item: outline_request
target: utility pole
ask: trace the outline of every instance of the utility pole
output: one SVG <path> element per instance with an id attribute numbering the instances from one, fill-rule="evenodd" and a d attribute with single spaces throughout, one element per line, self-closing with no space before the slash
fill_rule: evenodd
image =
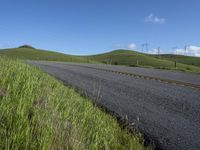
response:
<path id="1" fill-rule="evenodd" d="M 179 48 L 176 46 L 174 47 L 172 47 L 173 53 L 175 50 L 175 54 L 177 55 L 177 51 L 176 50 Z M 177 67 L 177 63 L 175 59 L 174 64 L 175 69 Z M 176 58 L 175 56 L 174 58 Z M 171 57 L 172 57 L 172 56 L 171 55 Z"/>
<path id="2" fill-rule="evenodd" d="M 187 51 L 188 47 L 186 44 L 184 47 L 184 55 L 187 55 Z"/>
<path id="3" fill-rule="evenodd" d="M 112 53 L 110 56 L 110 65 L 112 65 Z"/>
<path id="4" fill-rule="evenodd" d="M 140 65 L 139 64 L 139 56 L 138 58 L 139 54 L 140 53 L 136 53 L 136 66 Z M 136 50 L 137 52 L 137 49 Z"/>
<path id="5" fill-rule="evenodd" d="M 157 54 L 159 58 L 160 56 L 160 45 L 157 49 Z"/>

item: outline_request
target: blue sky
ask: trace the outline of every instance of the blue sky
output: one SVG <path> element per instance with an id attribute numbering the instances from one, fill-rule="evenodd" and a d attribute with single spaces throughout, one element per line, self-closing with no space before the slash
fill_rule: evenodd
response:
<path id="1" fill-rule="evenodd" d="M 172 47 L 176 47 L 176 53 L 182 52 L 184 45 L 188 45 L 188 51 L 195 51 L 200 54 L 200 0 L 0 0 L 0 48 L 11 47 L 15 47 L 24 44 L 30 44 L 37 48 L 53 50 L 65 53 L 74 54 L 93 54 L 105 52 L 115 49 L 121 48 L 141 50 L 141 43 L 149 43 L 149 52 L 154 53 L 154 49 L 160 46 L 162 53 L 172 53 Z"/>

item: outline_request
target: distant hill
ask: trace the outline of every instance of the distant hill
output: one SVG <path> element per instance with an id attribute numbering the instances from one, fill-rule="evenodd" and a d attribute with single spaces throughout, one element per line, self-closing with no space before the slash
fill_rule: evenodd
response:
<path id="1" fill-rule="evenodd" d="M 200 61 L 199 62 L 200 58 L 184 56 L 172 55 L 164 55 L 158 56 L 154 55 L 150 55 L 130 50 L 116 50 L 106 53 L 94 55 L 86 56 L 81 56 L 69 55 L 61 53 L 56 52 L 37 49 L 34 48 L 30 46 L 24 45 L 17 48 L 8 49 L 4 49 L 0 50 L 0 56 L 7 56 L 15 58 L 30 60 L 37 60 L 58 61 L 74 62 L 95 63 L 100 63 L 116 65 L 136 66 L 143 67 L 150 67 L 162 69 L 167 69 L 180 70 L 190 72 L 195 72 L 200 73 L 200 69 L 199 65 Z M 175 59 L 177 62 L 177 66 L 175 69 L 174 64 Z"/>
<path id="2" fill-rule="evenodd" d="M 7 56 L 15 58 L 30 60 L 40 60 L 57 61 L 62 61 L 79 62 L 86 62 L 86 58 L 77 56 L 63 54 L 61 53 L 51 51 L 43 50 L 36 49 L 28 46 L 21 46 L 17 48 L 7 49 L 0 50 L 0 55 Z"/>
<path id="3" fill-rule="evenodd" d="M 200 67 L 200 57 L 185 56 L 181 55 L 164 54 L 160 55 L 161 56 L 153 55 L 157 58 L 160 58 L 173 61 L 176 61 L 180 63 L 191 65 Z"/>
<path id="4" fill-rule="evenodd" d="M 94 60 L 100 62 L 108 64 L 117 65 L 137 66 L 148 67 L 152 67 L 162 69 L 172 69 L 186 71 L 199 72 L 200 74 L 200 67 L 192 65 L 190 65 L 189 61 L 191 58 L 187 56 L 184 56 L 188 59 L 185 59 L 186 62 L 182 59 L 177 60 L 177 68 L 174 67 L 175 63 L 174 62 L 175 59 L 168 59 L 164 57 L 158 57 L 154 55 L 150 55 L 130 50 L 125 50 L 121 49 L 123 50 L 115 50 L 107 53 L 90 56 L 89 55 L 90 60 Z M 195 60 L 193 60 L 195 64 L 198 64 L 200 58 L 195 58 L 197 59 L 192 58 Z"/>

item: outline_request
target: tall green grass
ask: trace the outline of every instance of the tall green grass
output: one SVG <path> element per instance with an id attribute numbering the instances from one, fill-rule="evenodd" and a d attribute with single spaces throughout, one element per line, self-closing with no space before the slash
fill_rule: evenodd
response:
<path id="1" fill-rule="evenodd" d="M 87 149 L 101 149 L 110 150 L 125 149 L 129 150 L 134 149 L 139 150 L 144 149 L 143 145 L 139 142 L 140 139 L 136 136 L 127 132 L 127 130 L 122 130 L 115 119 L 111 116 L 103 112 L 92 104 L 90 101 L 82 97 L 72 89 L 64 85 L 50 76 L 35 68 L 23 63 L 20 61 L 0 57 L 0 149 L 28 149 L 26 150 L 35 149 L 78 149 L 82 150 Z"/>

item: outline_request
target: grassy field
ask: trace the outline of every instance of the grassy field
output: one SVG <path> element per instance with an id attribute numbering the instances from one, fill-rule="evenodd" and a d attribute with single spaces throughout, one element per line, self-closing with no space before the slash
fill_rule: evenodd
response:
<path id="1" fill-rule="evenodd" d="M 196 66 L 200 67 L 200 57 L 185 56 L 181 55 L 176 55 L 164 54 L 159 56 L 153 55 L 157 58 L 159 58 L 168 60 L 173 61 L 177 61 L 177 62 L 189 65 Z"/>
<path id="2" fill-rule="evenodd" d="M 31 150 L 44 149 L 42 150 L 51 149 L 78 149 L 82 150 L 87 149 L 124 150 L 136 149 L 135 150 L 145 149 L 141 143 L 139 143 L 140 138 L 127 132 L 127 130 L 120 128 L 116 120 L 111 116 L 103 112 L 98 108 L 93 105 L 90 101 L 82 97 L 72 89 L 63 85 L 63 84 L 38 69 L 23 63 L 18 60 L 13 60 L 4 57 L 0 57 L 0 149 L 16 149 Z"/>
<path id="3" fill-rule="evenodd" d="M 155 56 L 151 56 L 146 54 L 140 53 L 134 51 L 126 50 L 116 50 L 111 52 L 97 55 L 90 56 L 89 58 L 90 60 L 108 64 L 117 65 L 137 66 L 142 67 L 151 67 L 160 69 L 164 69 L 177 70 L 189 72 L 200 73 L 200 67 L 196 66 L 188 65 L 189 64 L 179 63 L 177 60 L 176 68 L 173 60 L 168 60 L 160 58 L 155 58 Z M 199 58 L 196 59 L 198 59 L 200 60 Z M 188 57 L 187 55 L 186 57 Z"/>
<path id="4" fill-rule="evenodd" d="M 183 71 L 187 72 L 200 73 L 200 58 L 196 57 L 183 56 L 171 55 L 162 55 L 159 57 L 155 55 L 150 55 L 133 51 L 127 50 L 117 50 L 110 52 L 102 54 L 87 56 L 80 56 L 68 55 L 60 53 L 49 51 L 40 50 L 29 47 L 19 47 L 21 48 L 8 49 L 0 50 L 0 55 L 7 56 L 14 58 L 26 59 L 33 60 L 38 60 L 59 61 L 75 62 L 88 63 L 99 63 L 117 65 L 135 66 L 144 67 L 150 67 L 160 69 L 166 69 Z M 174 63 L 175 59 L 177 61 L 176 68 Z"/>
<path id="5" fill-rule="evenodd" d="M 42 50 L 26 47 L 22 47 L 18 48 L 6 49 L 0 50 L 0 55 L 5 56 L 11 57 L 14 58 L 22 59 L 37 60 L 57 61 L 61 61 L 76 62 L 88 62 L 90 61 L 86 58 L 88 57 L 82 57 L 70 55 L 68 55 L 56 52 L 50 51 Z"/>

